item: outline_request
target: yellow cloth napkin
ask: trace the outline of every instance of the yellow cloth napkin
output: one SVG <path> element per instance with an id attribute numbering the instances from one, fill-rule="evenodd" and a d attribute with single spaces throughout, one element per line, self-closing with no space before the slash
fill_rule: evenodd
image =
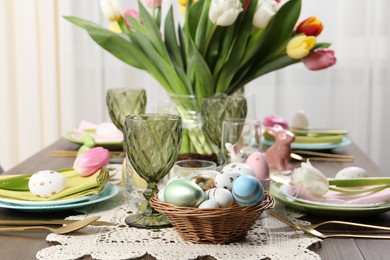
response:
<path id="1" fill-rule="evenodd" d="M 0 189 L 0 197 L 10 199 L 26 201 L 47 201 L 62 200 L 73 199 L 83 197 L 89 195 L 97 194 L 102 191 L 109 179 L 109 172 L 106 168 L 102 168 L 92 175 L 87 177 L 83 177 L 78 174 L 72 169 L 60 172 L 66 179 L 66 186 L 64 190 L 50 197 L 46 198 L 39 197 L 35 195 L 29 191 L 14 191 L 10 190 Z M 0 180 L 12 177 L 17 175 L 3 175 L 5 176 L 0 176 Z"/>

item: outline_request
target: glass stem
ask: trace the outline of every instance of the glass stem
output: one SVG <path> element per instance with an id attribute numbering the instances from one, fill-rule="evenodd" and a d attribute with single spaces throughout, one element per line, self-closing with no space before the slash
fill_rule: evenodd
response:
<path id="1" fill-rule="evenodd" d="M 149 213 L 150 214 L 154 213 L 158 213 L 155 209 L 150 206 L 150 200 L 154 193 L 157 192 L 157 182 L 148 182 L 147 187 L 143 193 L 143 195 L 147 201 L 147 207 L 145 211 L 145 213 Z"/>

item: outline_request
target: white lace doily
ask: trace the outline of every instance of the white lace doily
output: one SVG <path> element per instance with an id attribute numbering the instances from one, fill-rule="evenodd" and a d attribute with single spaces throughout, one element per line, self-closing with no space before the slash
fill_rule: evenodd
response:
<path id="1" fill-rule="evenodd" d="M 147 253 L 158 259 L 194 259 L 200 256 L 208 255 L 218 259 L 259 259 L 268 257 L 272 259 L 288 259 L 292 257 L 296 259 L 321 259 L 317 254 L 306 248 L 321 240 L 306 235 L 299 231 L 294 230 L 272 217 L 268 217 L 265 211 L 243 241 L 226 245 L 209 245 L 184 242 L 172 227 L 159 230 L 140 229 L 127 227 L 124 221 L 130 210 L 122 191 L 117 197 L 105 202 L 83 208 L 83 212 L 88 216 L 97 215 L 101 216 L 100 220 L 114 222 L 117 226 L 104 227 L 100 226 L 89 226 L 78 231 L 65 235 L 50 234 L 45 240 L 60 243 L 60 245 L 50 246 L 39 251 L 36 255 L 37 259 L 77 259 L 81 257 L 90 255 L 93 259 L 128 259 L 140 257 Z M 295 219 L 300 216 L 297 212 L 286 210 L 283 205 L 278 205 L 274 210 Z M 71 216 L 69 219 L 83 219 L 85 215 Z"/>

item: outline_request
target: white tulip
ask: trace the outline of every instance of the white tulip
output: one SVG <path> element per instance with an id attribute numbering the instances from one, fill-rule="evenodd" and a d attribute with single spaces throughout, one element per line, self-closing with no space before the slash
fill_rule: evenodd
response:
<path id="1" fill-rule="evenodd" d="M 240 0 L 212 0 L 210 7 L 209 13 L 209 17 L 211 21 L 215 24 L 219 26 L 229 26 L 233 24 L 237 18 L 238 16 L 243 10 Z"/>
<path id="2" fill-rule="evenodd" d="M 322 196 L 328 192 L 329 188 L 329 183 L 327 177 L 321 172 L 317 169 L 312 166 L 309 162 L 301 164 L 301 168 L 296 169 L 293 174 L 290 180 L 290 186 L 299 186 L 311 194 L 318 197 Z"/>
<path id="3" fill-rule="evenodd" d="M 281 5 L 274 0 L 260 0 L 256 9 L 253 19 L 253 24 L 256 28 L 261 29 L 262 29 L 266 28 L 270 21 L 279 9 Z"/>
<path id="4" fill-rule="evenodd" d="M 108 20 L 112 21 L 116 21 L 121 17 L 121 13 L 118 5 L 116 1 L 114 0 L 101 0 L 100 3 L 101 10 L 103 14 Z"/>

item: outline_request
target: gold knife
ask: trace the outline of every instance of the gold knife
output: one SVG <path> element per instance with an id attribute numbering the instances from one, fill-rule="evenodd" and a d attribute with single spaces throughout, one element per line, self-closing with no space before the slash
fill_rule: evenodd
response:
<path id="1" fill-rule="evenodd" d="M 17 226 L 22 225 L 20 226 L 29 225 L 47 225 L 66 224 L 72 223 L 78 220 L 67 220 L 57 219 L 55 220 L 0 220 L 0 225 Z M 114 226 L 117 224 L 113 223 L 104 221 L 95 221 L 90 224 L 90 225 L 99 226 Z"/>

